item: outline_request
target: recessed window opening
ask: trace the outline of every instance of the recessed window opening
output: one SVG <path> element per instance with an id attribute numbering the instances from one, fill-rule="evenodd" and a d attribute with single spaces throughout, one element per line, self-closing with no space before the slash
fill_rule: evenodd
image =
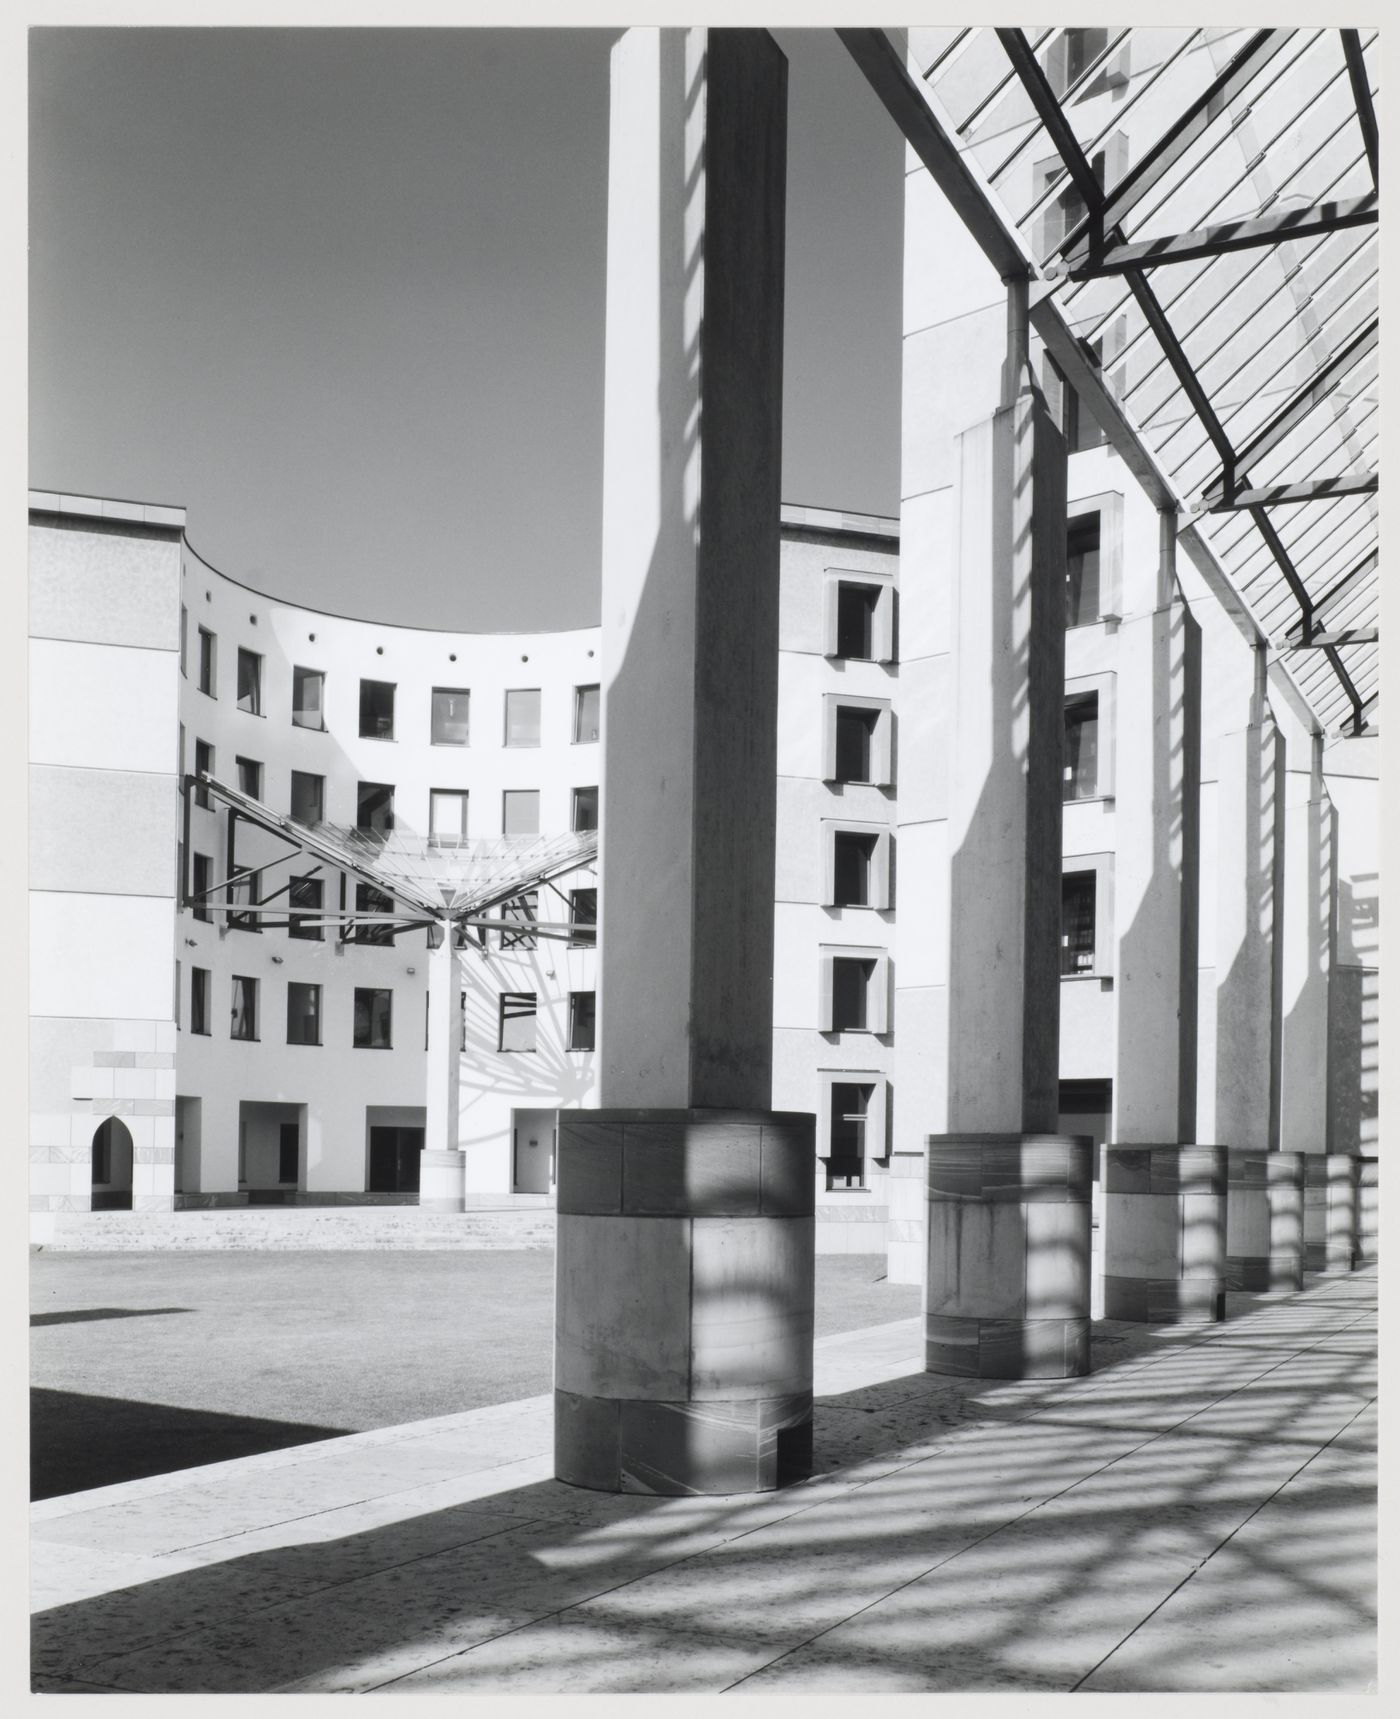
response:
<path id="1" fill-rule="evenodd" d="M 531 926 L 538 920 L 538 903 L 539 891 L 535 889 L 524 892 L 518 897 L 503 904 L 501 915 L 503 919 Z M 500 950 L 521 949 L 536 949 L 538 940 L 532 931 L 512 932 L 502 931 L 499 938 Z"/>
<path id="2" fill-rule="evenodd" d="M 290 881 L 289 894 L 289 918 L 288 933 L 290 937 L 305 940 L 323 940 L 323 927 L 319 921 L 298 917 L 296 910 L 319 913 L 322 909 L 324 898 L 323 880 L 318 877 L 293 876 Z"/>
<path id="3" fill-rule="evenodd" d="M 589 1052 L 595 1050 L 596 1006 L 596 993 L 590 990 L 570 992 L 568 1050 L 579 1052 Z"/>
<path id="4" fill-rule="evenodd" d="M 539 689 L 513 689 L 505 692 L 505 733 L 504 744 L 509 747 L 534 747 L 540 744 L 541 712 L 541 694 Z"/>
<path id="5" fill-rule="evenodd" d="M 537 997 L 535 993 L 501 993 L 499 1004 L 499 1025 L 498 1048 L 501 1052 L 534 1052 L 536 1048 L 537 1026 Z"/>
<path id="6" fill-rule="evenodd" d="M 575 692 L 575 704 L 573 740 L 575 744 L 597 742 L 600 730 L 600 688 L 596 685 L 576 687 Z"/>
<path id="7" fill-rule="evenodd" d="M 209 893 L 212 883 L 212 857 L 197 852 L 192 854 L 192 870 L 191 891 L 193 899 L 191 909 L 194 919 L 204 922 L 212 922 L 212 917 L 208 905 Z"/>
<path id="8" fill-rule="evenodd" d="M 573 790 L 572 829 L 575 833 L 598 829 L 599 807 L 599 792 L 596 786 L 589 787 L 577 787 Z"/>
<path id="9" fill-rule="evenodd" d="M 353 1024 L 353 1048 L 392 1048 L 392 990 L 383 988 L 370 988 L 356 987 L 354 993 Z"/>
<path id="10" fill-rule="evenodd" d="M 198 665 L 198 690 L 212 697 L 216 697 L 216 636 L 206 628 L 198 627 L 199 660 Z"/>
<path id="11" fill-rule="evenodd" d="M 232 980 L 232 998 L 230 1032 L 230 1039 L 244 1041 L 254 1041 L 258 1038 L 257 1023 L 257 1002 L 258 982 L 255 977 L 233 975 Z"/>
<path id="12" fill-rule="evenodd" d="M 226 900 L 229 907 L 255 907 L 259 904 L 258 885 L 258 875 L 255 873 L 249 876 L 229 882 L 226 887 Z M 254 914 L 230 911 L 227 916 L 227 927 L 241 931 L 260 933 L 261 927 Z"/>
<path id="13" fill-rule="evenodd" d="M 503 834 L 507 836 L 527 836 L 539 834 L 540 822 L 539 802 L 540 798 L 538 790 L 505 790 L 503 794 Z"/>
<path id="14" fill-rule="evenodd" d="M 1072 627 L 1094 623 L 1100 619 L 1100 515 L 1096 512 L 1070 521 L 1067 534 L 1066 555 L 1066 625 Z"/>
<path id="15" fill-rule="evenodd" d="M 262 764 L 258 761 L 240 756 L 236 756 L 235 761 L 237 777 L 237 785 L 240 792 L 254 799 L 260 799 L 262 794 Z"/>
<path id="16" fill-rule="evenodd" d="M 318 731 L 324 731 L 324 672 L 300 667 L 293 667 L 293 696 L 292 719 L 293 725 Z"/>
<path id="17" fill-rule="evenodd" d="M 429 796 L 429 844 L 442 847 L 459 846 L 466 841 L 468 825 L 468 793 L 464 790 L 431 789 Z"/>
<path id="18" fill-rule="evenodd" d="M 832 1031 L 866 1030 L 869 1019 L 869 994 L 876 967 L 874 959 L 838 957 L 832 961 Z"/>
<path id="19" fill-rule="evenodd" d="M 212 744 L 196 738 L 194 772 L 196 776 L 213 776 L 215 752 Z M 201 784 L 195 787 L 195 805 L 203 809 L 210 809 L 210 799 L 207 787 Z"/>
<path id="20" fill-rule="evenodd" d="M 582 947 L 595 947 L 597 939 L 597 887 L 584 887 L 570 890 L 570 916 L 572 927 L 570 938 L 571 945 Z"/>
<path id="21" fill-rule="evenodd" d="M 394 790 L 393 785 L 361 781 L 357 786 L 357 828 L 380 834 L 388 834 L 394 829 Z"/>
<path id="22" fill-rule="evenodd" d="M 261 714 L 262 666 L 262 656 L 240 647 L 237 653 L 237 707 L 242 711 L 252 714 Z"/>
<path id="23" fill-rule="evenodd" d="M 836 780 L 840 782 L 862 783 L 871 782 L 876 726 L 880 713 L 875 710 L 841 706 L 836 713 L 835 758 Z"/>
<path id="24" fill-rule="evenodd" d="M 1099 735 L 1097 692 L 1068 699 L 1065 706 L 1064 775 L 1063 799 L 1067 801 L 1093 797 L 1098 793 L 1098 757 Z"/>
<path id="25" fill-rule="evenodd" d="M 357 883 L 355 905 L 356 913 L 392 913 L 394 906 L 393 897 L 366 883 Z M 356 924 L 353 939 L 356 944 L 371 945 L 392 945 L 394 941 L 394 927 L 387 923 Z"/>
<path id="26" fill-rule="evenodd" d="M 834 906 L 867 906 L 872 900 L 871 881 L 877 838 L 874 834 L 838 830 L 834 834 Z"/>
<path id="27" fill-rule="evenodd" d="M 291 777 L 290 814 L 293 819 L 309 825 L 320 823 L 324 820 L 325 777 L 318 774 L 292 770 Z"/>
<path id="28" fill-rule="evenodd" d="M 1072 86 L 1108 46 L 1109 28 L 1087 28 L 1066 28 L 1063 33 L 1064 73 L 1062 82 L 1058 82 L 1057 94 L 1062 94 Z"/>
<path id="29" fill-rule="evenodd" d="M 873 660 L 875 652 L 875 619 L 880 596 L 879 589 L 868 585 L 843 582 L 838 585 L 837 606 L 837 653 L 840 657 L 859 660 Z"/>
<path id="30" fill-rule="evenodd" d="M 360 679 L 359 737 L 392 740 L 394 735 L 394 714 L 395 684 L 376 680 Z"/>
<path id="31" fill-rule="evenodd" d="M 192 1034 L 206 1036 L 210 1035 L 210 970 L 197 967 L 191 967 L 190 1030 Z"/>
<path id="32" fill-rule="evenodd" d="M 287 992 L 287 1044 L 318 1046 L 321 1042 L 321 988 L 319 984 L 290 981 Z M 284 1176 L 282 1180 L 295 1180 L 294 1172 L 290 1178 Z"/>
<path id="33" fill-rule="evenodd" d="M 872 1083 L 833 1083 L 831 1090 L 831 1115 L 829 1149 L 827 1161 L 827 1190 L 864 1187 L 865 1183 L 866 1138 L 868 1117 L 875 1089 Z"/>
<path id="34" fill-rule="evenodd" d="M 469 742 L 469 724 L 470 696 L 468 690 L 436 687 L 432 689 L 431 724 L 431 744 L 467 746 Z"/>
<path id="35" fill-rule="evenodd" d="M 1096 938 L 1096 876 L 1093 871 L 1066 873 L 1062 878 L 1061 975 L 1066 976 L 1093 972 L 1095 964 Z"/>
<path id="36" fill-rule="evenodd" d="M 281 1184 L 295 1184 L 299 1181 L 300 1133 L 298 1122 L 284 1122 L 279 1125 L 279 1152 L 278 1179 Z"/>
<path id="37" fill-rule="evenodd" d="M 181 675 L 187 677 L 188 637 L 188 614 L 186 606 L 182 603 L 180 607 L 179 636 L 179 662 Z"/>

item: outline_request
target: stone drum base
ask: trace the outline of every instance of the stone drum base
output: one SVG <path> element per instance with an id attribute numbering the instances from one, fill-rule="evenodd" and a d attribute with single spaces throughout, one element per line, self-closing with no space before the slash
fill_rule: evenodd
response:
<path id="1" fill-rule="evenodd" d="M 1379 1161 L 1377 1156 L 1360 1155 L 1357 1160 L 1357 1206 L 1356 1261 L 1358 1265 L 1378 1263 Z"/>
<path id="2" fill-rule="evenodd" d="M 441 1150 L 424 1148 L 421 1154 L 420 1183 L 418 1207 L 427 1211 L 458 1213 L 465 1211 L 465 1156 L 460 1150 L 452 1149 Z"/>
<path id="3" fill-rule="evenodd" d="M 1309 1153 L 1305 1155 L 1304 1224 L 1306 1270 L 1327 1274 L 1350 1273 L 1356 1263 L 1358 1157 L 1354 1154 Z"/>
<path id="4" fill-rule="evenodd" d="M 1088 1140 L 1056 1135 L 965 1134 L 928 1137 L 928 1284 L 925 1319 L 925 1370 L 977 1378 L 1060 1378 L 1080 1376 L 1090 1371 L 1089 1331 L 1092 1147 Z"/>
<path id="5" fill-rule="evenodd" d="M 1104 1318 L 1154 1323 L 1211 1322 L 1224 1319 L 1227 1153 L 1220 1145 L 1138 1145 L 1104 1147 Z"/>
<path id="6" fill-rule="evenodd" d="M 1228 1148 L 1226 1253 L 1226 1287 L 1230 1290 L 1264 1293 L 1297 1292 L 1303 1288 L 1304 1154 L 1296 1151 L 1271 1152 Z"/>
<path id="7" fill-rule="evenodd" d="M 811 1115 L 695 1110 L 564 1111 L 559 1114 L 556 1280 L 555 1473 L 562 1481 L 599 1490 L 673 1495 L 760 1492 L 806 1476 L 811 1471 L 815 1122 Z"/>

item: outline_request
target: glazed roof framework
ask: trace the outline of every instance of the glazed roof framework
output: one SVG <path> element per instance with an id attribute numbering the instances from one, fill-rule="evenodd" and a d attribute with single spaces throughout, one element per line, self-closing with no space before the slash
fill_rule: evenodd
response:
<path id="1" fill-rule="evenodd" d="M 1376 30 L 1124 27 L 1092 32 L 1040 26 L 841 31 L 847 47 L 1002 277 L 1032 279 L 1032 326 L 1155 501 L 1195 515 L 1180 540 L 1246 635 L 1281 652 L 1285 689 L 1316 729 L 1353 734 L 1375 729 L 1378 712 L 1378 331 L 1377 34 Z"/>

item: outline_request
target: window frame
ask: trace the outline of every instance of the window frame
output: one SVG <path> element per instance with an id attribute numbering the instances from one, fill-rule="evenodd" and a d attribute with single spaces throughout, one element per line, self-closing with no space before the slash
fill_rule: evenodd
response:
<path id="1" fill-rule="evenodd" d="M 1115 945 L 1114 912 L 1114 855 L 1109 852 L 1064 854 L 1061 869 L 1062 881 L 1073 875 L 1093 875 L 1095 882 L 1095 905 L 1093 961 L 1090 967 L 1067 973 L 1061 971 L 1061 983 L 1111 979 L 1115 971 L 1114 951 Z M 1061 925 L 1061 962 L 1063 966 L 1065 948 L 1063 925 Z"/>
<path id="2" fill-rule="evenodd" d="M 879 1037 L 890 1032 L 890 994 L 891 964 L 889 950 L 881 947 L 840 944 L 823 945 L 818 950 L 818 1030 L 827 1034 L 864 1033 Z M 837 961 L 872 963 L 871 970 L 866 979 L 865 1024 L 857 1025 L 835 1025 L 835 965 Z"/>
<path id="3" fill-rule="evenodd" d="M 325 732 L 325 691 L 326 671 L 293 664 L 293 673 L 291 722 L 293 726 L 312 732 Z M 318 682 L 318 701 L 315 713 L 318 719 L 314 722 L 304 720 L 305 706 L 299 708 L 297 700 L 299 691 L 308 679 Z"/>
<path id="4" fill-rule="evenodd" d="M 216 750 L 214 744 L 203 740 L 196 736 L 195 741 L 194 774 L 197 778 L 202 774 L 212 777 L 215 775 L 215 764 Z M 208 788 L 196 781 L 194 791 L 194 803 L 197 809 L 211 810 Z"/>
<path id="5" fill-rule="evenodd" d="M 1066 542 L 1076 523 L 1095 513 L 1099 515 L 1099 614 L 1092 619 L 1070 624 L 1066 614 L 1066 631 L 1072 632 L 1086 626 L 1105 625 L 1116 626 L 1122 614 L 1124 541 L 1124 499 L 1121 492 L 1111 491 L 1071 499 L 1066 508 Z"/>
<path id="6" fill-rule="evenodd" d="M 294 768 L 290 771 L 289 816 L 300 822 L 313 824 L 324 821 L 326 805 L 326 778 L 324 774 L 300 770 Z M 318 784 L 316 799 L 319 809 L 319 817 L 312 819 L 299 818 L 296 810 L 297 786 L 299 780 Z"/>
<path id="7" fill-rule="evenodd" d="M 428 845 L 439 847 L 459 847 L 469 840 L 470 789 L 430 787 L 429 792 Z M 460 827 L 454 834 L 434 829 L 436 806 L 442 801 L 454 800 L 460 804 Z"/>
<path id="8" fill-rule="evenodd" d="M 236 668 L 236 708 L 246 714 L 262 716 L 262 689 L 263 655 L 241 645 L 237 647 Z M 249 668 L 251 692 L 245 694 L 244 688 L 245 668 Z"/>
<path id="9" fill-rule="evenodd" d="M 381 986 L 356 986 L 353 991 L 352 1006 L 352 1049 L 393 1050 L 393 988 Z M 375 1004 L 369 1004 L 367 1037 L 362 1040 L 359 1033 L 361 1004 L 361 997 L 388 997 L 386 1037 L 383 1043 L 373 1043 L 372 1033 L 375 1021 Z"/>
<path id="10" fill-rule="evenodd" d="M 497 1054 L 534 1054 L 538 1051 L 539 1001 L 537 992 L 503 992 L 498 993 L 498 1031 Z M 505 1043 L 507 1020 L 527 1019 L 527 1015 L 535 1023 L 530 1045 L 509 1045 Z M 528 998 L 531 1005 L 530 1011 L 519 1010 L 508 1016 L 507 1007 L 509 1001 L 521 1002 Z"/>
<path id="11" fill-rule="evenodd" d="M 503 835 L 536 836 L 540 835 L 541 805 L 541 794 L 539 789 L 508 788 L 502 790 L 501 830 Z M 533 796 L 535 807 L 534 829 L 529 831 L 511 831 L 508 827 L 507 809 L 512 798 L 522 798 L 526 796 Z"/>
<path id="12" fill-rule="evenodd" d="M 210 629 L 197 624 L 198 645 L 197 690 L 212 699 L 217 699 L 217 634 Z"/>
<path id="13" fill-rule="evenodd" d="M 500 917 L 515 920 L 523 926 L 535 925 L 539 917 L 539 888 L 525 890 L 501 904 Z M 499 951 L 504 952 L 515 950 L 535 950 L 538 946 L 538 933 L 527 930 L 517 932 L 501 930 L 497 934 Z"/>
<path id="14" fill-rule="evenodd" d="M 354 913 L 392 912 L 395 900 L 391 894 L 365 881 L 357 880 L 355 887 Z M 395 943 L 395 929 L 390 923 L 364 925 L 356 924 L 348 941 L 358 946 L 393 947 Z M 371 896 L 378 899 L 370 901 Z"/>
<path id="15" fill-rule="evenodd" d="M 597 937 L 598 887 L 594 884 L 569 889 L 569 910 L 571 930 L 567 947 L 597 949 Z M 583 929 L 589 922 L 581 922 L 578 917 L 578 897 L 581 893 L 593 896 L 593 916 L 590 930 Z"/>
<path id="16" fill-rule="evenodd" d="M 597 744 L 601 736 L 601 683 L 583 683 L 575 686 L 572 732 L 572 745 Z M 596 695 L 597 706 L 594 732 L 588 735 L 583 732 L 584 726 L 585 695 L 591 692 Z"/>
<path id="17" fill-rule="evenodd" d="M 211 982 L 211 969 L 191 965 L 190 1025 L 189 1030 L 192 1036 L 212 1037 L 210 1014 Z M 199 1006 L 196 1011 L 197 997 Z"/>
<path id="18" fill-rule="evenodd" d="M 391 743 L 395 740 L 397 682 L 390 682 L 371 677 L 359 676 L 358 738 Z M 366 729 L 366 688 L 387 689 L 389 695 L 388 704 L 388 731 Z"/>
<path id="19" fill-rule="evenodd" d="M 192 849 L 190 856 L 191 862 L 191 876 L 190 887 L 191 895 L 190 912 L 195 920 L 204 923 L 213 923 L 213 916 L 209 908 L 210 892 L 213 888 L 212 875 L 213 857 Z"/>
<path id="20" fill-rule="evenodd" d="M 259 1000 L 259 982 L 256 976 L 230 974 L 234 992 L 234 1001 L 231 1007 L 229 1037 L 231 1042 L 250 1043 L 260 1042 Z M 243 994 L 248 1005 L 247 1014 L 250 1030 L 242 1033 L 234 1032 L 234 1024 L 240 1015 L 237 1000 L 239 986 L 249 987 Z"/>
<path id="21" fill-rule="evenodd" d="M 293 875 L 289 878 L 288 893 L 288 937 L 298 940 L 324 941 L 324 924 L 318 920 L 311 921 L 309 925 L 302 922 L 302 913 L 324 912 L 325 901 L 324 878 L 312 875 Z M 309 903 L 296 901 L 298 886 L 315 888 L 316 902 L 314 907 Z"/>
<path id="22" fill-rule="evenodd" d="M 598 785 L 574 786 L 571 791 L 571 833 L 579 833 L 598 830 L 600 826 L 600 791 Z M 580 823 L 579 816 L 581 796 L 592 796 L 592 823 Z"/>
<path id="23" fill-rule="evenodd" d="M 543 728 L 543 710 L 542 687 L 503 688 L 503 747 L 514 749 L 537 749 L 541 744 Z M 535 739 L 513 740 L 511 736 L 511 702 L 514 697 L 532 694 L 536 700 L 535 711 Z"/>
<path id="24" fill-rule="evenodd" d="M 238 780 L 238 791 L 253 799 L 263 803 L 264 767 L 262 761 L 236 754 L 235 759 L 235 769 Z M 252 778 L 256 785 L 252 790 L 246 786 L 243 780 L 245 773 L 250 771 L 254 774 Z"/>
<path id="25" fill-rule="evenodd" d="M 320 1047 L 323 1043 L 322 985 L 317 982 L 288 980 L 286 1004 L 287 1010 L 286 1028 L 288 1045 Z M 293 1021 L 293 993 L 299 990 L 311 993 L 315 1001 L 311 1017 L 315 1035 L 311 1038 L 296 1038 L 292 1037 Z"/>
<path id="26" fill-rule="evenodd" d="M 829 567 L 825 572 L 822 609 L 823 656 L 836 661 L 867 662 L 884 667 L 896 663 L 896 583 L 893 573 Z M 845 656 L 840 649 L 840 596 L 843 586 L 876 593 L 871 620 L 871 654 L 867 656 Z"/>
<path id="27" fill-rule="evenodd" d="M 888 825 L 844 819 L 822 819 L 823 872 L 821 906 L 843 909 L 850 908 L 888 911 L 893 904 L 894 856 L 894 832 Z M 838 839 L 845 834 L 871 839 L 873 844 L 869 865 L 869 899 L 863 903 L 840 902 L 836 898 L 836 851 Z"/>
<path id="28" fill-rule="evenodd" d="M 596 1051 L 597 1027 L 596 1011 L 597 995 L 596 988 L 579 990 L 570 990 L 569 995 L 567 1052 L 585 1054 Z M 578 1043 L 581 1018 L 585 1012 L 580 1006 L 583 999 L 589 999 L 586 1013 L 587 1043 Z"/>
<path id="29" fill-rule="evenodd" d="M 834 1088 L 844 1085 L 870 1086 L 872 1090 L 866 1113 L 863 1160 L 864 1165 L 888 1165 L 892 1137 L 890 1126 L 890 1080 L 884 1071 L 865 1068 L 827 1068 L 818 1069 L 817 1122 L 817 1159 L 828 1165 L 834 1155 L 829 1151 L 835 1110 Z M 827 1170 L 827 1193 L 869 1192 L 868 1167 L 866 1179 L 859 1188 L 832 1188 Z"/>
<path id="30" fill-rule="evenodd" d="M 824 694 L 822 780 L 833 786 L 888 788 L 894 785 L 894 721 L 892 700 L 840 692 Z M 864 778 L 843 777 L 837 773 L 837 736 L 839 713 L 843 711 L 875 712 L 875 721 L 871 724 L 869 774 Z"/>
<path id="31" fill-rule="evenodd" d="M 372 833 L 392 833 L 395 826 L 394 802 L 395 798 L 395 785 L 376 781 L 358 780 L 356 795 L 356 828 Z M 385 821 L 381 824 L 363 822 L 363 802 L 366 790 L 387 792 L 387 812 Z"/>
<path id="32" fill-rule="evenodd" d="M 470 741 L 471 689 L 433 686 L 430 693 L 430 745 L 469 747 Z M 466 701 L 466 715 L 464 724 L 467 730 L 466 737 L 459 740 L 439 737 L 437 731 L 438 712 L 437 703 L 440 696 L 453 698 L 460 697 Z"/>

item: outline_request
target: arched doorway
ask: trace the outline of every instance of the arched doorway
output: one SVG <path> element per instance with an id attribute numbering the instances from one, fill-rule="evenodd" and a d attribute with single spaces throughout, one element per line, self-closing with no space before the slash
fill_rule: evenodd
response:
<path id="1" fill-rule="evenodd" d="M 133 1143 L 129 1130 L 119 1117 L 107 1117 L 95 1130 L 92 1142 L 92 1188 L 91 1205 L 93 1210 L 128 1210 L 132 1209 Z"/>

